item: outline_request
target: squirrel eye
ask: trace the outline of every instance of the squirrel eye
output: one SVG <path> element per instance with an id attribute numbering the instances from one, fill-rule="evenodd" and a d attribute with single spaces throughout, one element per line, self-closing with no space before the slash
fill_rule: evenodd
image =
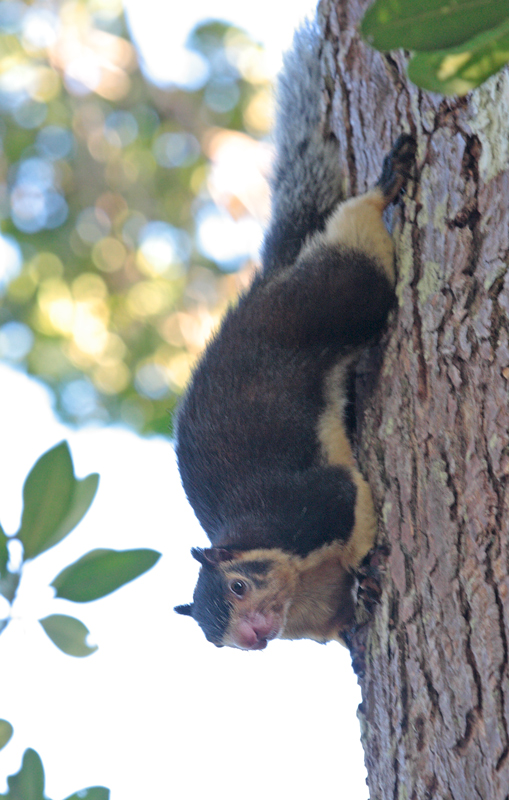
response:
<path id="1" fill-rule="evenodd" d="M 230 585 L 230 590 L 238 597 L 242 597 L 246 593 L 247 587 L 246 583 L 241 580 L 234 580 Z"/>

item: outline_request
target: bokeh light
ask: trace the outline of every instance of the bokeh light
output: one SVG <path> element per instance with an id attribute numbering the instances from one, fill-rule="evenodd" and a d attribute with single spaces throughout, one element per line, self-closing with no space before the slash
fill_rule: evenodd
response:
<path id="1" fill-rule="evenodd" d="M 12 236 L 4 236 L 0 235 L 0 295 L 4 292 L 8 284 L 19 274 L 22 264 L 22 255 L 20 246 Z"/>
<path id="2" fill-rule="evenodd" d="M 33 346 L 34 336 L 30 328 L 24 324 L 12 321 L 0 327 L 0 357 L 12 362 L 18 362 L 23 360 L 28 354 Z"/>
<path id="3" fill-rule="evenodd" d="M 0 169 L 0 291 L 4 301 L 0 308 L 1 356 L 40 377 L 54 392 L 57 411 L 69 422 L 117 420 L 146 432 L 169 432 L 173 410 L 196 359 L 226 307 L 257 259 L 263 218 L 267 209 L 267 145 L 257 139 L 266 135 L 269 115 L 268 77 L 261 48 L 242 31 L 214 21 L 201 25 L 191 35 L 186 48 L 188 92 L 176 86 L 150 86 L 143 76 L 117 0 L 65 0 L 56 7 L 39 0 L 28 5 L 8 0 L 0 5 L 0 34 L 5 45 L 0 52 Z"/>

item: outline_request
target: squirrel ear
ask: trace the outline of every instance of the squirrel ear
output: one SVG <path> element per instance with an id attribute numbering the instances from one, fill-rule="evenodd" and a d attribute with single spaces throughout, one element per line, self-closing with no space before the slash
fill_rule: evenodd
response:
<path id="1" fill-rule="evenodd" d="M 207 550 L 200 548 L 191 548 L 191 554 L 193 558 L 203 565 L 203 564 L 207 563 L 207 559 L 205 554 Z"/>
<path id="2" fill-rule="evenodd" d="M 191 553 L 194 558 L 202 565 L 207 564 L 215 566 L 224 561 L 230 561 L 234 559 L 234 554 L 228 549 L 211 547 L 212 548 L 192 548 Z"/>
<path id="3" fill-rule="evenodd" d="M 183 615 L 192 616 L 193 605 L 192 604 L 189 604 L 185 605 L 179 605 L 175 607 L 174 606 L 174 611 L 179 614 Z"/>

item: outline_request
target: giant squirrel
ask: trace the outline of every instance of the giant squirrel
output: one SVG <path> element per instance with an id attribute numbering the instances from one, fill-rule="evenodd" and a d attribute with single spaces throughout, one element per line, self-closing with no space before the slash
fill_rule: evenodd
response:
<path id="1" fill-rule="evenodd" d="M 278 81 L 271 219 L 262 246 L 262 266 L 251 285 L 227 313 L 196 367 L 178 412 L 176 449 L 182 482 L 188 498 L 213 546 L 191 551 L 201 567 L 192 603 L 176 607 L 176 612 L 194 617 L 213 644 L 262 650 L 272 638 L 341 640 L 352 623 L 354 572 L 375 541 L 376 521 L 370 490 L 355 463 L 344 418 L 349 374 L 361 351 L 381 332 L 394 301 L 395 274 L 393 244 L 382 217 L 383 210 L 401 194 L 416 152 L 413 137 L 402 133 L 383 163 L 382 174 L 374 190 L 345 201 L 335 139 L 325 128 L 321 111 L 322 80 L 320 60 L 321 40 L 315 24 L 307 24 L 297 32 Z"/>

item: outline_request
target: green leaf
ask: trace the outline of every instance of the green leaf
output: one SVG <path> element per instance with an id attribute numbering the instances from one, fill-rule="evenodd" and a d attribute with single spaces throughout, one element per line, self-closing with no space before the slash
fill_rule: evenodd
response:
<path id="1" fill-rule="evenodd" d="M 13 734 L 13 728 L 11 724 L 7 721 L 3 719 L 0 719 L 0 750 L 4 748 L 11 738 Z"/>
<path id="2" fill-rule="evenodd" d="M 1 525 L 0 526 L 0 578 L 6 571 L 7 566 L 9 559 L 9 553 L 7 545 L 8 539 Z"/>
<path id="3" fill-rule="evenodd" d="M 58 574 L 51 584 L 56 590 L 56 596 L 62 598 L 76 602 L 88 602 L 105 596 L 141 575 L 155 565 L 161 554 L 149 549 L 137 549 L 121 551 L 106 549 L 97 549 L 88 553 Z"/>
<path id="4" fill-rule="evenodd" d="M 109 800 L 110 792 L 106 787 L 91 787 L 82 790 L 65 799 L 66 800 Z"/>
<path id="5" fill-rule="evenodd" d="M 44 769 L 38 753 L 30 749 L 25 751 L 20 771 L 6 779 L 9 787 L 7 794 L 0 794 L 1 800 L 48 800 L 44 794 Z M 110 790 L 102 786 L 91 786 L 71 795 L 65 800 L 109 800 Z"/>
<path id="6" fill-rule="evenodd" d="M 509 20 L 496 29 L 485 32 L 459 47 L 432 53 L 418 53 L 409 61 L 408 72 L 409 79 L 421 88 L 447 95 L 464 95 L 481 84 L 509 61 Z"/>
<path id="7" fill-rule="evenodd" d="M 44 771 L 42 762 L 37 752 L 29 748 L 24 754 L 20 771 L 14 775 L 7 778 L 8 788 L 8 793 L 0 796 L 5 800 L 46 800 L 44 793 Z"/>
<path id="8" fill-rule="evenodd" d="M 16 536 L 23 542 L 25 559 L 32 558 L 44 550 L 46 543 L 58 528 L 69 511 L 74 485 L 73 465 L 67 442 L 62 442 L 39 458 L 26 479 L 23 490 L 23 499 L 24 503 L 21 526 Z"/>
<path id="9" fill-rule="evenodd" d="M 42 762 L 37 752 L 32 749 L 27 749 L 24 754 L 20 771 L 14 775 L 7 778 L 9 792 L 0 795 L 0 800 L 48 800 L 44 794 L 44 784 L 45 780 Z M 97 786 L 87 788 L 70 795 L 66 800 L 109 800 L 110 790 L 104 787 Z"/>
<path id="10" fill-rule="evenodd" d="M 482 32 L 500 25 L 509 15 L 509 0 L 377 0 L 366 12 L 361 24 L 361 32 L 370 45 L 381 51 L 387 51 L 399 48 L 421 51 L 432 51 L 449 48 L 460 44 Z"/>
<path id="11" fill-rule="evenodd" d="M 90 655 L 99 648 L 96 646 L 90 646 L 86 643 L 86 639 L 90 632 L 86 626 L 80 621 L 72 617 L 65 615 L 55 614 L 39 620 L 40 623 L 48 636 L 58 648 L 68 655 L 79 657 L 85 657 Z"/>
<path id="12" fill-rule="evenodd" d="M 44 551 L 55 545 L 68 535 L 78 524 L 84 516 L 90 507 L 96 494 L 99 482 L 99 474 L 93 473 L 82 479 L 74 479 L 74 488 L 68 512 L 54 533 L 45 544 Z"/>
<path id="13" fill-rule="evenodd" d="M 15 597 L 20 582 L 21 574 L 6 571 L 0 581 L 0 595 L 6 598 L 11 605 Z"/>
<path id="14" fill-rule="evenodd" d="M 24 505 L 20 530 L 16 534 L 23 544 L 25 560 L 33 558 L 59 542 L 77 525 L 88 509 L 97 490 L 98 476 L 94 474 L 78 481 L 74 475 L 73 465 L 68 444 L 64 441 L 44 454 L 36 463 L 26 479 L 23 490 Z"/>

